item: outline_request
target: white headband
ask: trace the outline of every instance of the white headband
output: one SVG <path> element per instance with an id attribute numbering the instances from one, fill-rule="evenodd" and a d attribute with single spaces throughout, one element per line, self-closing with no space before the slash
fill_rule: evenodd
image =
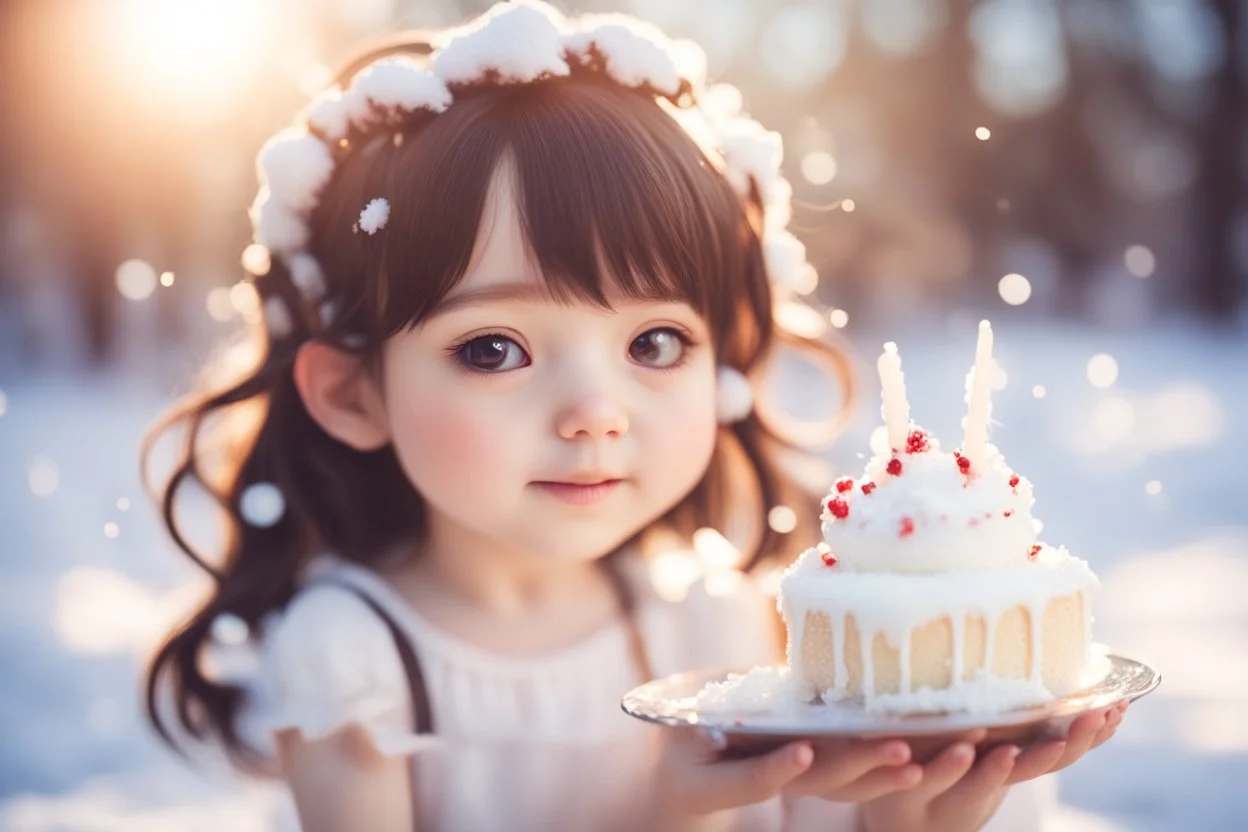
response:
<path id="1" fill-rule="evenodd" d="M 314 258 L 307 251 L 309 218 L 335 168 L 331 146 L 345 139 L 351 127 L 367 130 L 399 122 L 405 115 L 419 111 L 443 112 L 452 104 L 451 86 L 493 80 L 501 83 L 522 83 L 569 75 L 573 64 L 597 63 L 612 80 L 627 88 L 649 88 L 673 101 L 672 114 L 709 155 L 723 160 L 723 173 L 743 199 L 749 196 L 751 180 L 757 185 L 763 202 L 765 222 L 762 244 L 767 273 L 775 291 L 785 296 L 813 292 L 818 276 L 806 258 L 805 247 L 788 229 L 792 188 L 781 174 L 782 137 L 741 113 L 742 99 L 736 88 L 722 84 L 705 87 L 705 52 L 690 40 L 671 40 L 656 27 L 625 15 L 582 15 L 571 21 L 540 0 L 503 1 L 462 27 L 448 30 L 437 40 L 428 69 L 407 57 L 387 55 L 356 73 L 346 91 L 337 86 L 318 95 L 305 112 L 308 127 L 290 127 L 268 140 L 256 160 L 261 187 L 250 209 L 256 242 L 283 259 L 299 292 L 315 305 L 325 293 L 325 281 Z M 380 205 L 369 204 L 357 225 L 372 234 L 385 224 Z M 269 327 L 278 338 L 290 331 L 290 315 L 267 314 Z M 688 100 L 675 101 L 685 89 L 692 93 Z"/>

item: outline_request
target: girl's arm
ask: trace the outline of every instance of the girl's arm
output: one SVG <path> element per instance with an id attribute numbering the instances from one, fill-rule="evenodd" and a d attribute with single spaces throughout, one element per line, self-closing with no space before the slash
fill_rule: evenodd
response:
<path id="1" fill-rule="evenodd" d="M 411 759 L 401 756 L 385 756 L 375 750 L 360 727 L 351 725 L 321 740 L 309 741 L 296 729 L 276 734 L 278 761 L 294 798 L 303 832 L 344 832 L 365 829 L 380 832 L 410 832 L 415 829 L 410 766 Z"/>

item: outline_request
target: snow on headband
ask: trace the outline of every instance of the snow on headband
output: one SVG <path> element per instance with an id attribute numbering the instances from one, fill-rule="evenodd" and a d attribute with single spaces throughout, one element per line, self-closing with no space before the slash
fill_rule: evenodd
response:
<path id="1" fill-rule="evenodd" d="M 813 292 L 818 276 L 806 258 L 805 247 L 788 229 L 792 188 L 781 174 L 782 142 L 780 135 L 743 114 L 740 92 L 725 83 L 705 87 L 705 52 L 690 40 L 672 40 L 650 24 L 622 14 L 583 15 L 571 20 L 540 0 L 500 2 L 464 26 L 448 30 L 436 41 L 428 68 L 405 56 L 385 56 L 363 68 L 345 90 L 336 86 L 316 96 L 306 111 L 306 126 L 287 128 L 265 143 L 256 160 L 261 187 L 249 211 L 256 241 L 284 261 L 297 291 L 315 306 L 324 298 L 326 286 L 318 265 L 307 249 L 310 233 L 307 222 L 334 170 L 333 146 L 345 141 L 351 127 L 364 131 L 390 125 L 417 111 L 441 113 L 452 104 L 451 86 L 477 83 L 520 84 L 569 75 L 573 66 L 592 66 L 625 88 L 650 90 L 673 105 L 669 111 L 711 159 L 720 162 L 722 172 L 743 199 L 750 195 L 752 182 L 762 198 L 765 227 L 761 237 L 766 269 L 775 291 L 783 296 Z M 371 235 L 383 229 L 390 207 L 382 200 L 372 200 L 362 211 L 355 229 Z M 289 334 L 292 319 L 276 294 L 265 301 L 265 316 L 274 337 Z M 320 304 L 322 324 L 333 315 L 332 305 Z"/>

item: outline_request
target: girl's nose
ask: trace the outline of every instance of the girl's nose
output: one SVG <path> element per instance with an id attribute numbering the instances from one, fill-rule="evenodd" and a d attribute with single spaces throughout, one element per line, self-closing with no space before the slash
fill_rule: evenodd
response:
<path id="1" fill-rule="evenodd" d="M 556 417 L 556 429 L 560 437 L 569 440 L 580 438 L 599 439 L 621 437 L 627 433 L 629 426 L 628 418 L 622 407 L 611 399 L 600 394 L 594 395 L 582 395 L 565 407 Z"/>

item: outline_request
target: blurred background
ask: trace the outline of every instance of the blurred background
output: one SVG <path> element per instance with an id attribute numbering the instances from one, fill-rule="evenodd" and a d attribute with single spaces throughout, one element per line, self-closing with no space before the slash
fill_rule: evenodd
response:
<path id="1" fill-rule="evenodd" d="M 815 296 L 828 312 L 796 324 L 840 338 L 854 353 L 862 385 L 854 428 L 826 454 L 834 468 L 855 471 L 879 420 L 874 358 L 885 339 L 899 342 L 915 418 L 951 443 L 959 433 L 963 377 L 973 358 L 976 321 L 988 316 L 997 334 L 993 440 L 1035 485 L 1045 538 L 1088 560 L 1105 584 L 1096 608 L 1096 638 L 1161 668 L 1162 688 L 1134 706 L 1117 738 L 1059 777 L 1061 807 L 1052 830 L 1242 830 L 1248 802 L 1248 491 L 1235 427 L 1248 412 L 1248 208 L 1244 186 L 1248 163 L 1248 3 L 1240 0 L 585 0 L 558 4 L 567 11 L 630 11 L 706 46 L 712 77 L 741 87 L 751 114 L 786 137 L 785 167 L 797 197 L 794 225 L 821 277 Z M 137 482 L 138 438 L 210 354 L 258 313 L 244 265 L 258 146 L 326 82 L 354 42 L 398 28 L 454 24 L 489 3 L 434 0 L 8 0 L 0 3 L 0 514 L 5 534 L 0 566 L 0 830 L 293 829 L 289 805 L 275 789 L 236 781 L 211 758 L 194 767 L 174 759 L 153 740 L 138 711 L 139 657 L 202 590 L 200 579 L 166 539 Z M 837 394 L 791 370 L 780 384 L 799 411 L 836 407 Z"/>

